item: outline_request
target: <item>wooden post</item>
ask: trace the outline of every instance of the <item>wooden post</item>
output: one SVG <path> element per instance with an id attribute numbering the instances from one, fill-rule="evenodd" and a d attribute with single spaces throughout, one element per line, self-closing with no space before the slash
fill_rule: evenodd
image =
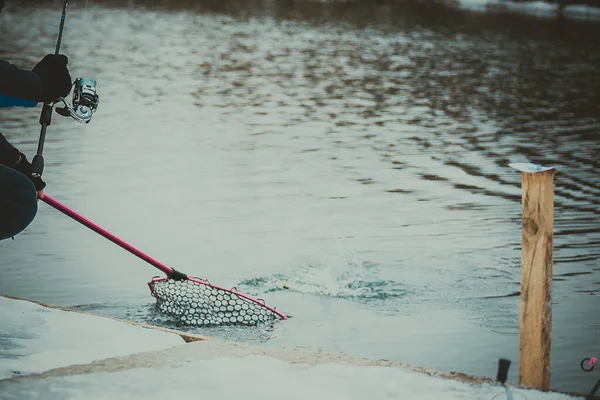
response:
<path id="1" fill-rule="evenodd" d="M 520 334 L 519 373 L 519 384 L 543 390 L 550 389 L 551 363 L 551 297 L 553 278 L 553 238 L 554 196 L 553 181 L 556 170 L 552 169 L 533 173 L 522 172 L 522 264 Z"/>

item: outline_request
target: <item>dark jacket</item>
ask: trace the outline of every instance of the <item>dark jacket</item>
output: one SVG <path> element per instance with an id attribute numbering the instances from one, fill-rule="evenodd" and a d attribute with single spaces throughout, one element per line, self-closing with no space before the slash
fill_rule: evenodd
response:
<path id="1" fill-rule="evenodd" d="M 19 156 L 19 151 L 6 140 L 4 136 L 0 132 L 0 164 L 12 167 L 16 164 Z"/>
<path id="2" fill-rule="evenodd" d="M 19 151 L 6 140 L 0 132 L 0 240 L 13 237 L 23 231 L 35 218 L 37 211 L 37 200 L 36 187 L 31 179 L 22 173 L 16 166 L 25 167 L 30 164 L 23 160 L 18 164 Z M 21 69 L 5 61 L 0 60 L 0 107 L 25 106 L 35 106 L 37 102 L 42 101 L 42 84 L 38 75 L 30 71 Z"/>
<path id="3" fill-rule="evenodd" d="M 23 104 L 9 104 L 11 97 L 13 102 L 19 103 L 23 103 L 23 100 L 28 101 L 34 107 L 37 103 L 43 101 L 43 90 L 41 80 L 37 74 L 31 71 L 20 68 L 4 60 L 0 60 L 0 95 L 4 95 L 0 100 L 0 107 L 9 107 Z"/>
<path id="4" fill-rule="evenodd" d="M 30 71 L 22 69 L 6 61 L 0 60 L 0 107 L 10 107 L 17 106 L 34 107 L 43 98 L 42 83 L 38 75 Z M 11 166 L 15 164 L 17 160 L 19 152 L 0 133 L 0 164 Z"/>

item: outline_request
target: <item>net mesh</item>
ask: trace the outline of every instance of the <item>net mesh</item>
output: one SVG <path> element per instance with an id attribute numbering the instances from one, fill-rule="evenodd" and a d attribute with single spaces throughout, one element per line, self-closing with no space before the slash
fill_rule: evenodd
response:
<path id="1" fill-rule="evenodd" d="M 253 301 L 231 291 L 210 285 L 189 280 L 155 279 L 149 283 L 152 294 L 157 300 L 157 308 L 161 312 L 177 318 L 185 325 L 204 326 L 237 325 L 255 325 L 281 319 L 279 315 L 263 303 Z"/>

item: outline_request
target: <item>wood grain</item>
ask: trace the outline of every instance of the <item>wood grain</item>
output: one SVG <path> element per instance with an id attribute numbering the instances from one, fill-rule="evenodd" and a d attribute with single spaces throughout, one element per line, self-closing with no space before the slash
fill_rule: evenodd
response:
<path id="1" fill-rule="evenodd" d="M 536 173 L 522 173 L 522 265 L 519 370 L 519 384 L 543 390 L 550 389 L 551 369 L 551 333 L 552 317 L 551 300 L 553 276 L 553 256 L 554 180 L 555 170 Z"/>

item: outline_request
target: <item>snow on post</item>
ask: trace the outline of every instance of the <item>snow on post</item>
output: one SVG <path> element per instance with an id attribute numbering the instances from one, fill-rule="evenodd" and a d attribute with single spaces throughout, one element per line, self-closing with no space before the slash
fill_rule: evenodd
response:
<path id="1" fill-rule="evenodd" d="M 519 384 L 543 390 L 550 389 L 551 365 L 551 332 L 552 318 L 551 298 L 553 278 L 553 232 L 554 210 L 554 187 L 553 180 L 556 171 L 554 167 L 543 167 L 539 165 L 527 163 L 516 163 L 509 166 L 522 172 L 522 245 L 521 288 L 520 340 L 519 357 Z"/>

